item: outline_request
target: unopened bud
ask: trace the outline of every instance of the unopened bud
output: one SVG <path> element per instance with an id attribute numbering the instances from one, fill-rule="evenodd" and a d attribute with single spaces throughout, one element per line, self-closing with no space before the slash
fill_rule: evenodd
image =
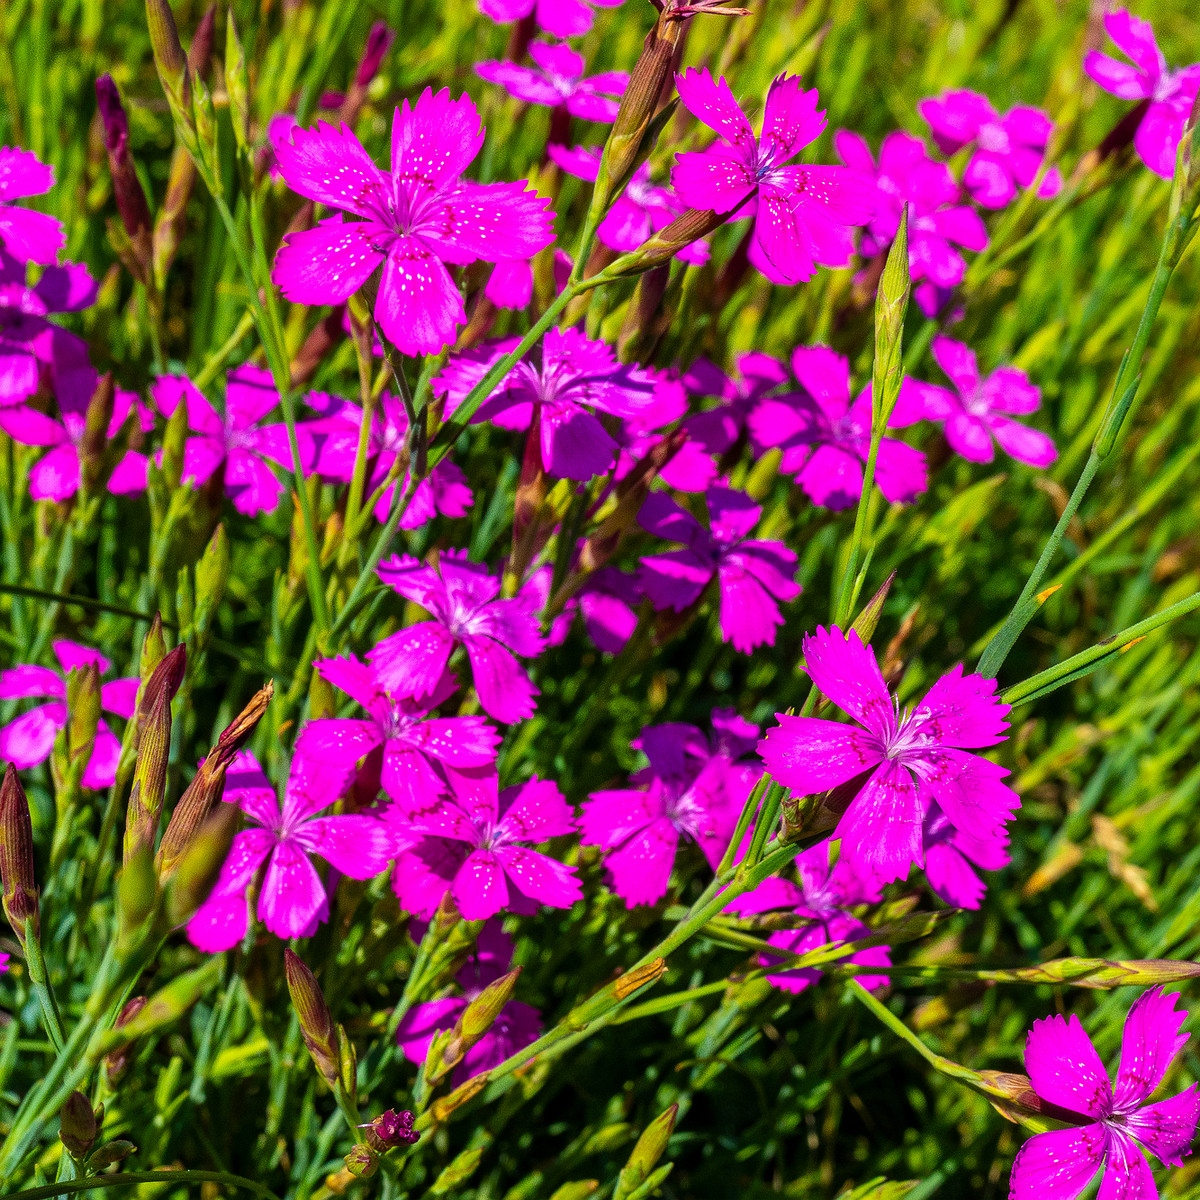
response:
<path id="1" fill-rule="evenodd" d="M 3 890 L 2 900 L 4 912 L 23 948 L 27 923 L 32 919 L 35 936 L 39 931 L 39 915 L 38 894 L 35 879 L 32 829 L 28 802 L 14 766 L 8 763 L 0 788 L 0 880 Z"/>
<path id="2" fill-rule="evenodd" d="M 875 353 L 872 382 L 872 421 L 873 435 L 878 437 L 887 426 L 897 403 L 903 378 L 903 327 L 911 290 L 911 280 L 907 239 L 908 207 L 906 202 L 902 210 L 899 224 L 877 290 L 875 308 Z"/>
<path id="3" fill-rule="evenodd" d="M 126 861 L 117 881 L 117 907 L 118 923 L 117 946 L 120 953 L 127 953 L 139 942 L 145 922 L 155 909 L 158 897 L 158 891 L 153 865 L 152 846 L 140 844 Z"/>
<path id="4" fill-rule="evenodd" d="M 466 1052 L 486 1035 L 511 997 L 521 971 L 519 967 L 486 986 L 478 996 L 471 1000 L 440 1047 L 440 1057 L 431 1052 L 426 1069 L 427 1079 L 432 1083 L 437 1081 L 462 1060 Z"/>
<path id="5" fill-rule="evenodd" d="M 441 1172 L 430 1187 L 429 1194 L 432 1198 L 457 1193 L 478 1168 L 487 1149 L 488 1145 L 478 1145 L 463 1149 Z"/>
<path id="6" fill-rule="evenodd" d="M 137 259 L 147 277 L 150 267 L 150 238 L 152 222 L 147 200 L 129 150 L 128 119 L 117 87 L 110 74 L 105 73 L 98 78 L 95 85 L 99 110 L 104 129 L 104 139 L 113 185 L 114 198 L 124 227 L 128 235 Z"/>
<path id="7" fill-rule="evenodd" d="M 249 118 L 250 114 L 248 77 L 244 49 L 238 36 L 232 10 L 227 11 L 226 26 L 225 80 L 232 126 L 239 148 L 248 152 L 250 148 Z"/>
<path id="8" fill-rule="evenodd" d="M 146 0 L 147 20 L 155 65 L 173 111 L 177 114 L 186 108 L 189 96 L 188 67 L 169 0 Z"/>
<path id="9" fill-rule="evenodd" d="M 218 523 L 195 569 L 196 603 L 195 621 L 197 629 L 207 633 L 224 593 L 230 576 L 231 564 L 229 540 L 223 523 Z"/>
<path id="10" fill-rule="evenodd" d="M 285 949 L 285 971 L 291 1000 L 298 1017 L 304 1042 L 319 1072 L 332 1089 L 338 1086 L 341 1071 L 337 1038 L 331 1015 L 316 978 L 306 965 L 289 949 Z"/>
<path id="11" fill-rule="evenodd" d="M 183 236 L 187 206 L 193 192 L 197 175 L 195 164 L 186 147 L 179 144 L 173 152 L 164 199 L 155 223 L 152 241 L 152 263 L 156 285 L 161 292 L 165 283 L 167 273 L 176 255 Z M 168 422 L 164 447 L 163 469 L 173 489 L 179 485 L 179 473 L 168 470 L 168 460 L 172 453 L 172 425 L 178 425 L 178 464 L 182 465 L 182 446 L 187 430 L 186 410 Z M 181 403 L 177 409 L 187 409 Z"/>
<path id="12" fill-rule="evenodd" d="M 142 681 L 138 691 L 136 714 L 139 730 L 144 729 L 160 696 L 164 694 L 169 702 L 175 698 L 186 674 L 187 658 L 186 646 L 182 644 L 161 655 L 148 673 L 142 673 Z M 143 654 L 143 666 L 145 661 L 145 648 Z M 161 624 L 158 632 L 161 639 Z"/>
<path id="13" fill-rule="evenodd" d="M 241 811 L 237 805 L 220 805 L 189 841 L 170 872 L 160 875 L 160 883 L 166 887 L 166 914 L 169 925 L 173 928 L 185 924 L 208 898 L 219 877 L 240 823 Z"/>
<path id="14" fill-rule="evenodd" d="M 364 1144 L 357 1144 L 344 1158 L 346 1168 L 352 1175 L 358 1178 L 370 1178 L 378 1171 L 378 1159 L 376 1154 L 371 1148 Z"/>
<path id="15" fill-rule="evenodd" d="M 665 1151 L 669 1140 L 673 1132 L 678 1111 L 678 1104 L 673 1104 L 658 1117 L 643 1131 L 619 1176 L 613 1200 L 624 1200 L 645 1183 Z"/>
<path id="16" fill-rule="evenodd" d="M 414 1114 L 408 1110 L 398 1111 L 389 1109 L 369 1123 L 361 1127 L 367 1129 L 367 1141 L 373 1148 L 381 1151 L 403 1143 L 408 1144 L 417 1143 L 420 1135 L 414 1130 Z"/>
<path id="17" fill-rule="evenodd" d="M 171 697 L 168 688 L 160 687 L 148 698 L 151 706 L 141 727 L 133 784 L 127 807 L 123 857 L 126 864 L 143 848 L 152 854 L 164 799 L 171 740 Z M 166 658 L 159 670 L 168 664 Z"/>
<path id="18" fill-rule="evenodd" d="M 668 262 L 678 252 L 694 242 L 708 235 L 732 218 L 732 212 L 719 214 L 712 210 L 693 209 L 687 210 L 665 227 L 654 234 L 635 250 L 620 257 L 595 279 L 603 281 L 636 275 Z M 752 196 L 758 194 L 755 188 L 736 208 L 742 207 Z"/>
<path id="19" fill-rule="evenodd" d="M 598 1190 L 600 1185 L 598 1180 L 577 1180 L 561 1185 L 552 1195 L 549 1200 L 586 1200 Z"/>
<path id="20" fill-rule="evenodd" d="M 197 142 L 202 161 L 209 174 L 205 181 L 215 193 L 222 188 L 221 168 L 218 139 L 218 128 L 212 94 L 207 84 L 198 77 L 193 80 L 192 95 L 192 112 Z"/>
<path id="21" fill-rule="evenodd" d="M 127 1067 L 134 1048 L 134 1043 L 127 1043 L 104 1058 L 102 1067 L 105 1080 L 111 1086 L 123 1075 Z M 114 1028 L 120 1029 L 129 1024 L 145 1007 L 148 999 L 144 996 L 134 996 L 124 1004 L 114 1023 Z"/>
<path id="22" fill-rule="evenodd" d="M 68 720 L 56 737 L 51 762 L 51 771 L 59 800 L 79 784 L 94 747 L 101 710 L 101 689 L 98 665 L 93 662 L 81 668 L 72 668 L 67 677 L 67 698 Z"/>
<path id="23" fill-rule="evenodd" d="M 357 1056 L 353 1044 L 346 1033 L 344 1026 L 337 1025 L 337 1041 L 339 1065 L 339 1078 L 342 1090 L 353 1102 L 356 1098 L 357 1092 Z"/>
<path id="24" fill-rule="evenodd" d="M 382 62 L 395 40 L 396 34 L 384 21 L 377 21 L 372 26 L 368 34 L 363 53 L 357 69 L 354 82 L 359 86 L 365 87 L 371 83 L 377 73 Z"/>
<path id="25" fill-rule="evenodd" d="M 105 1144 L 92 1153 L 87 1160 L 86 1167 L 87 1176 L 95 1176 L 104 1174 L 110 1167 L 122 1161 L 137 1150 L 136 1144 L 126 1139 L 116 1139 Z"/>
<path id="26" fill-rule="evenodd" d="M 167 650 L 160 613 L 156 612 L 143 641 L 139 664 L 139 677 L 143 686 L 166 654 Z"/>
<path id="27" fill-rule="evenodd" d="M 60 1139 L 68 1152 L 74 1159 L 81 1159 L 88 1155 L 95 1141 L 98 1130 L 96 1114 L 87 1098 L 80 1091 L 73 1091 L 64 1103 L 60 1116 Z"/>

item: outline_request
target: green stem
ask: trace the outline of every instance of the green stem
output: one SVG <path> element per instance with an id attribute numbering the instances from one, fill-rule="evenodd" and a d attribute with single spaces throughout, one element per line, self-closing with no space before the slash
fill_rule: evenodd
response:
<path id="1" fill-rule="evenodd" d="M 34 987 L 42 1010 L 43 1024 L 56 1053 L 62 1053 L 65 1041 L 60 1014 L 49 979 L 44 958 L 35 927 L 34 918 L 26 920 L 24 944 L 30 980 Z"/>
<path id="2" fill-rule="evenodd" d="M 133 1186 L 141 1184 L 199 1183 L 210 1182 L 224 1184 L 232 1188 L 253 1192 L 270 1200 L 279 1200 L 275 1193 L 264 1185 L 248 1178 L 223 1172 L 196 1170 L 157 1170 L 142 1172 L 126 1172 L 96 1176 L 91 1178 L 67 1181 L 7 1194 L 6 1200 L 46 1200 L 61 1195 L 91 1190 Z"/>

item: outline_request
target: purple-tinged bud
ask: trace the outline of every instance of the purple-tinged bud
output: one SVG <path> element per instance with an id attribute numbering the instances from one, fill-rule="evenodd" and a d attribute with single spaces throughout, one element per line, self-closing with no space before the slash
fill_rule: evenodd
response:
<path id="1" fill-rule="evenodd" d="M 623 1200 L 639 1189 L 647 1180 L 665 1151 L 674 1129 L 678 1111 L 678 1104 L 673 1104 L 658 1117 L 643 1131 L 619 1176 L 613 1200 Z"/>
<path id="2" fill-rule="evenodd" d="M 215 43 L 218 3 L 214 0 L 206 9 L 197 26 L 187 53 L 187 61 L 189 70 L 193 76 L 207 80 L 211 75 L 211 67 Z"/>
<path id="3" fill-rule="evenodd" d="M 166 190 L 161 208 L 156 219 L 152 241 L 152 263 L 156 285 L 161 293 L 165 283 L 167 273 L 175 257 L 182 240 L 187 208 L 197 177 L 196 167 L 186 146 L 178 145 L 172 155 Z M 180 420 L 181 429 L 186 430 L 186 413 Z M 164 468 L 170 481 L 172 475 L 167 469 L 164 453 Z M 186 405 L 180 405 L 176 408 L 186 409 Z"/>
<path id="4" fill-rule="evenodd" d="M 98 1130 L 97 1114 L 86 1097 L 80 1091 L 73 1091 L 64 1103 L 60 1116 L 60 1140 L 70 1155 L 76 1159 L 82 1159 L 88 1155 L 95 1141 Z"/>
<path id="5" fill-rule="evenodd" d="M 353 1177 L 366 1179 L 373 1176 L 378 1171 L 378 1159 L 376 1153 L 368 1146 L 364 1144 L 357 1144 L 344 1158 L 346 1168 Z"/>
<path id="6" fill-rule="evenodd" d="M 341 1075 L 337 1037 L 331 1015 L 316 978 L 306 965 L 289 949 L 285 949 L 285 971 L 291 1000 L 298 1017 L 304 1042 L 319 1072 L 331 1088 L 337 1089 Z"/>
<path id="7" fill-rule="evenodd" d="M 88 1177 L 102 1175 L 111 1167 L 122 1161 L 137 1150 L 136 1144 L 126 1139 L 116 1139 L 101 1146 L 88 1157 L 86 1165 Z"/>
<path id="8" fill-rule="evenodd" d="M 56 736 L 51 762 L 51 772 L 59 799 L 72 794 L 78 786 L 92 753 L 101 712 L 101 689 L 98 667 L 94 662 L 84 667 L 72 669 L 67 678 L 67 701 L 68 721 Z"/>
<path id="9" fill-rule="evenodd" d="M 3 889 L 2 901 L 4 912 L 24 949 L 26 924 L 32 919 L 35 937 L 40 931 L 38 893 L 35 879 L 32 829 L 28 802 L 14 766 L 8 763 L 0 787 L 0 883 Z"/>
<path id="10" fill-rule="evenodd" d="M 143 720 L 141 704 L 138 713 L 140 732 L 132 789 L 127 806 L 123 858 L 126 866 L 141 849 L 153 853 L 164 798 L 171 741 L 171 694 L 167 687 L 157 687 L 152 695 L 147 695 L 150 707 Z M 161 670 L 169 661 L 165 659 L 157 670 Z"/>
<path id="11" fill-rule="evenodd" d="M 136 716 L 139 731 L 144 729 L 152 711 L 161 694 L 165 693 L 169 702 L 175 698 L 186 674 L 187 658 L 186 644 L 182 644 L 160 656 L 148 672 L 142 672 L 142 682 L 138 690 Z M 142 666 L 146 665 L 145 647 Z"/>
<path id="12" fill-rule="evenodd" d="M 380 1152 L 397 1145 L 417 1143 L 420 1135 L 414 1130 L 414 1114 L 408 1110 L 398 1111 L 389 1109 L 369 1123 L 359 1127 L 367 1130 L 367 1143 Z"/>
<path id="13" fill-rule="evenodd" d="M 125 229 L 144 268 L 148 271 L 152 222 L 147 200 L 129 151 L 128 119 L 117 87 L 110 74 L 105 73 L 96 80 L 96 91 L 99 110 L 104 129 L 104 138 L 113 184 L 115 201 Z"/>
<path id="14" fill-rule="evenodd" d="M 378 71 L 384 58 L 395 41 L 396 34 L 384 21 L 377 21 L 372 26 L 368 34 L 363 53 L 358 66 L 354 81 L 356 85 L 365 87 L 371 83 Z"/>
<path id="15" fill-rule="evenodd" d="M 168 0 L 146 0 L 147 19 L 154 60 L 160 79 L 174 110 L 187 107 L 190 98 L 188 75 L 188 60 L 184 53 L 171 6 Z"/>
<path id="16" fill-rule="evenodd" d="M 102 1065 L 103 1077 L 110 1087 L 123 1075 L 126 1070 L 134 1048 L 134 1043 L 130 1042 L 125 1044 L 105 1057 Z M 119 1029 L 130 1023 L 145 1007 L 148 999 L 144 996 L 134 996 L 124 1004 L 114 1023 L 114 1028 Z"/>
<path id="17" fill-rule="evenodd" d="M 712 232 L 731 219 L 736 211 L 758 192 L 756 188 L 730 213 L 719 214 L 711 210 L 688 209 L 668 225 L 654 234 L 635 250 L 618 258 L 603 272 L 588 282 L 607 282 L 615 279 L 636 275 L 668 262 L 681 250 Z"/>

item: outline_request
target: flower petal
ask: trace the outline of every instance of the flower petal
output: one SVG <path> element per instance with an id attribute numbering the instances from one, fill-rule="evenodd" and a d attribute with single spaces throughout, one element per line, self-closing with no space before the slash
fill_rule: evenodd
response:
<path id="1" fill-rule="evenodd" d="M 298 842 L 290 840 L 276 841 L 270 858 L 258 904 L 258 914 L 268 931 L 282 938 L 307 936 L 315 923 L 327 916 L 328 908 L 325 890 L 313 865 Z"/>
<path id="2" fill-rule="evenodd" d="M 1125 1118 L 1125 1128 L 1166 1165 L 1181 1165 L 1183 1157 L 1189 1154 L 1200 1115 L 1200 1094 L 1197 1090 L 1198 1085 L 1194 1084 L 1172 1098 L 1142 1107 Z"/>
<path id="3" fill-rule="evenodd" d="M 582 886 L 574 870 L 566 865 L 545 855 L 523 847 L 509 845 L 500 847 L 495 852 L 495 856 L 502 866 L 511 885 L 530 900 L 553 908 L 568 908 L 582 897 Z"/>
<path id="4" fill-rule="evenodd" d="M 806 669 L 820 692 L 872 732 L 878 740 L 886 740 L 895 729 L 895 712 L 892 699 L 870 647 L 865 645 L 855 629 L 846 634 L 834 625 L 827 629 L 819 626 L 813 634 L 805 636 L 803 643 Z"/>
<path id="5" fill-rule="evenodd" d="M 511 723 L 528 718 L 535 710 L 538 690 L 510 652 L 491 638 L 472 635 L 465 638 L 464 643 L 472 668 L 474 685 L 482 708 L 491 716 L 504 723 Z"/>
<path id="6" fill-rule="evenodd" d="M 1162 986 L 1145 991 L 1131 1006 L 1124 1025 L 1121 1059 L 1114 1096 L 1117 1108 L 1122 1111 L 1139 1104 L 1150 1096 L 1162 1080 L 1170 1064 L 1187 1042 L 1189 1035 L 1179 1033 L 1180 1028 L 1187 1015 L 1186 1010 L 1175 1008 L 1180 998 L 1177 994 L 1165 993 Z"/>
<path id="7" fill-rule="evenodd" d="M 463 918 L 470 921 L 487 919 L 508 906 L 510 902 L 509 886 L 502 864 L 495 852 L 479 849 L 469 854 L 453 879 L 452 894 Z"/>
<path id="8" fill-rule="evenodd" d="M 869 876 L 882 884 L 907 877 L 912 865 L 922 866 L 923 860 L 922 831 L 923 808 L 917 787 L 909 772 L 900 763 L 888 762 L 875 770 L 841 817 L 833 836 L 842 840 L 842 856 L 856 873 Z"/>
<path id="9" fill-rule="evenodd" d="M 278 171 L 292 190 L 312 200 L 374 220 L 384 218 L 388 212 L 390 200 L 387 177 L 374 163 L 348 125 L 337 127 L 320 120 L 313 129 L 294 127 L 289 138 L 280 140 L 275 146 Z"/>
<path id="10" fill-rule="evenodd" d="M 1068 1019 L 1055 1015 L 1034 1022 L 1026 1038 L 1025 1065 L 1035 1091 L 1042 1099 L 1074 1112 L 1100 1118 L 1108 1116 L 1113 1111 L 1113 1089 L 1101 1060 L 1077 1016 L 1073 1015 Z"/>
<path id="11" fill-rule="evenodd" d="M 804 795 L 816 794 L 851 780 L 883 761 L 883 749 L 878 739 L 866 731 L 835 722 L 777 713 L 778 725 L 770 729 L 758 746 L 758 751 L 772 777 L 778 782 Z"/>
<path id="12" fill-rule="evenodd" d="M 386 337 L 405 355 L 415 356 L 438 352 L 455 339 L 458 326 L 467 322 L 461 295 L 442 262 L 419 238 L 408 236 L 398 237 L 389 250 L 374 311 Z"/>
<path id="13" fill-rule="evenodd" d="M 1010 1200 L 1074 1200 L 1095 1174 L 1104 1158 L 1110 1139 L 1103 1126 L 1095 1124 L 1077 1128 L 1060 1130 L 1039 1134 L 1026 1141 L 1014 1160 L 1010 1188 Z"/>

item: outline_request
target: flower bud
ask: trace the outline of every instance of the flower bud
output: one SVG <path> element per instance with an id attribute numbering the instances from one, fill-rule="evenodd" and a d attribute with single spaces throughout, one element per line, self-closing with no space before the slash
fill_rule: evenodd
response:
<path id="1" fill-rule="evenodd" d="M 593 281 L 602 282 L 638 274 L 668 262 L 680 250 L 712 232 L 733 218 L 736 208 L 729 213 L 719 214 L 711 210 L 688 209 L 668 225 L 654 234 L 635 250 L 620 257 L 598 276 L 593 277 Z M 755 188 L 737 207 L 739 208 L 758 192 Z"/>
<path id="2" fill-rule="evenodd" d="M 289 949 L 285 949 L 285 971 L 291 1000 L 299 1019 L 304 1042 L 318 1070 L 332 1089 L 338 1087 L 341 1071 L 337 1038 L 331 1015 L 316 978 L 306 965 Z"/>
<path id="3" fill-rule="evenodd" d="M 156 869 L 160 878 L 168 878 L 196 833 L 212 814 L 223 797 L 226 772 L 237 752 L 251 736 L 273 695 L 273 683 L 267 682 L 222 733 L 206 758 L 200 763 L 195 776 L 176 805 L 160 843 L 156 859 Z"/>
<path id="4" fill-rule="evenodd" d="M 378 1161 L 376 1153 L 365 1144 L 358 1144 L 344 1158 L 347 1170 L 354 1176 L 358 1178 L 370 1178 L 378 1171 Z"/>
<path id="5" fill-rule="evenodd" d="M 68 721 L 56 736 L 51 763 L 51 771 L 59 801 L 78 786 L 92 753 L 101 712 L 101 689 L 98 666 L 91 662 L 86 667 L 71 669 L 67 679 L 67 699 Z"/>
<path id="6" fill-rule="evenodd" d="M 226 25 L 225 79 L 231 121 L 238 147 L 244 151 L 250 151 L 249 118 L 250 114 L 248 77 L 244 50 L 236 29 L 232 8 L 227 12 Z"/>
<path id="7" fill-rule="evenodd" d="M 110 1087 L 124 1074 L 135 1045 L 131 1041 L 106 1056 L 103 1061 L 102 1068 L 104 1079 Z M 144 996 L 134 996 L 124 1004 L 114 1023 L 114 1028 L 119 1029 L 129 1024 L 145 1007 L 148 999 Z"/>
<path id="8" fill-rule="evenodd" d="M 135 846 L 131 855 L 127 858 L 117 881 L 117 911 L 118 921 L 117 948 L 120 953 L 126 954 L 140 941 L 146 920 L 154 912 L 158 898 L 158 890 L 153 868 L 152 847 L 144 843 Z"/>
<path id="9" fill-rule="evenodd" d="M 367 1129 L 367 1139 L 372 1148 L 381 1151 L 403 1143 L 412 1144 L 418 1141 L 420 1136 L 413 1127 L 415 1114 L 408 1110 L 398 1111 L 389 1109 L 362 1128 Z"/>
<path id="10" fill-rule="evenodd" d="M 138 262 L 144 273 L 143 283 L 149 276 L 152 220 L 147 200 L 129 151 L 128 119 L 117 87 L 110 74 L 106 73 L 97 78 L 95 85 L 99 110 L 104 129 L 104 141 L 113 184 L 114 197 L 123 227 L 128 235 Z"/>
<path id="11" fill-rule="evenodd" d="M 466 1052 L 486 1035 L 511 997 L 522 968 L 518 967 L 487 986 L 468 1005 L 455 1024 L 450 1036 L 443 1049 L 440 1063 L 432 1074 L 427 1073 L 431 1083 L 441 1078 L 462 1060 Z"/>
<path id="12" fill-rule="evenodd" d="M 103 1145 L 90 1155 L 86 1164 L 86 1176 L 102 1175 L 112 1166 L 122 1161 L 137 1150 L 136 1144 L 126 1139 L 116 1139 Z"/>
<path id="13" fill-rule="evenodd" d="M 241 810 L 237 805 L 219 805 L 184 847 L 181 855 L 172 862 L 172 870 L 159 875 L 160 883 L 166 888 L 166 914 L 169 925 L 174 928 L 187 923 L 208 897 L 216 883 L 240 824 Z"/>
<path id="14" fill-rule="evenodd" d="M 337 1042 L 339 1065 L 339 1079 L 342 1090 L 353 1102 L 356 1098 L 357 1092 L 357 1056 L 353 1044 L 346 1033 L 344 1026 L 337 1025 Z"/>
<path id="15" fill-rule="evenodd" d="M 80 1091 L 74 1091 L 67 1097 L 60 1114 L 60 1140 L 70 1155 L 77 1160 L 88 1155 L 95 1141 L 98 1131 L 97 1116 L 87 1098 Z"/>
<path id="16" fill-rule="evenodd" d="M 674 1104 L 667 1109 L 644 1130 L 619 1175 L 613 1200 L 623 1200 L 643 1185 L 664 1153 L 668 1142 L 673 1132 L 678 1111 L 678 1104 Z"/>
<path id="17" fill-rule="evenodd" d="M 377 21 L 372 26 L 368 34 L 363 53 L 358 66 L 354 82 L 358 86 L 365 87 L 371 83 L 378 71 L 384 58 L 394 42 L 397 34 L 384 21 Z"/>
<path id="18" fill-rule="evenodd" d="M 464 1149 L 441 1171 L 430 1188 L 429 1195 L 435 1197 L 457 1193 L 478 1168 L 485 1153 L 489 1147 L 485 1143 Z"/>
<path id="19" fill-rule="evenodd" d="M 168 688 L 159 685 L 151 695 L 147 686 L 147 697 L 150 707 L 143 720 L 141 703 L 138 712 L 140 734 L 132 788 L 127 807 L 123 859 L 127 865 L 141 848 L 153 853 L 164 798 L 171 741 L 171 695 Z M 156 670 L 156 674 L 169 664 L 169 655 Z"/>
<path id="20" fill-rule="evenodd" d="M 139 663 L 139 677 L 143 686 L 166 654 L 167 650 L 160 613 L 156 612 L 143 641 Z"/>
<path id="21" fill-rule="evenodd" d="M 577 1180 L 561 1185 L 552 1195 L 550 1200 L 586 1200 L 599 1189 L 599 1180 Z"/>
<path id="22" fill-rule="evenodd" d="M 163 693 L 169 702 L 175 698 L 186 674 L 187 658 L 186 646 L 182 644 L 158 657 L 148 672 L 144 670 L 146 664 L 144 643 L 143 663 L 138 666 L 142 681 L 138 690 L 136 716 L 139 731 L 144 730 L 156 703 Z M 151 654 L 155 652 L 158 647 L 152 647 Z M 158 634 L 161 639 L 161 623 Z M 148 632 L 147 642 L 151 636 Z"/>
<path id="23" fill-rule="evenodd" d="M 903 376 L 903 327 L 911 289 L 907 231 L 908 207 L 906 202 L 902 210 L 899 225 L 877 290 L 875 308 L 875 353 L 872 382 L 872 425 L 874 437 L 879 437 L 887 426 L 898 400 Z"/>
<path id="24" fill-rule="evenodd" d="M 208 633 L 230 577 L 231 564 L 229 540 L 223 523 L 218 523 L 195 569 L 195 596 L 196 600 L 195 619 L 196 630 L 206 643 Z"/>
<path id="25" fill-rule="evenodd" d="M 157 71 L 173 111 L 185 109 L 189 99 L 188 60 L 184 54 L 169 0 L 146 0 L 147 19 L 153 54 Z"/>
<path id="26" fill-rule="evenodd" d="M 2 900 L 4 912 L 23 948 L 27 921 L 32 920 L 35 937 L 39 931 L 38 891 L 35 880 L 32 827 L 27 799 L 14 766 L 8 763 L 0 787 L 0 880 L 3 890 Z"/>
<path id="27" fill-rule="evenodd" d="M 152 244 L 152 263 L 156 287 L 162 292 L 167 274 L 182 240 L 187 207 L 197 178 L 196 167 L 186 146 L 177 145 L 172 156 L 164 200 L 155 222 Z M 179 462 L 182 462 L 182 441 L 187 429 L 186 411 L 181 415 L 168 422 L 167 433 L 169 439 L 172 424 L 177 424 L 182 432 L 178 435 L 180 441 Z M 169 440 L 164 445 L 164 457 L 163 468 L 173 488 L 178 486 L 178 474 L 172 475 L 167 466 L 170 444 Z M 187 409 L 181 403 L 176 410 Z"/>

